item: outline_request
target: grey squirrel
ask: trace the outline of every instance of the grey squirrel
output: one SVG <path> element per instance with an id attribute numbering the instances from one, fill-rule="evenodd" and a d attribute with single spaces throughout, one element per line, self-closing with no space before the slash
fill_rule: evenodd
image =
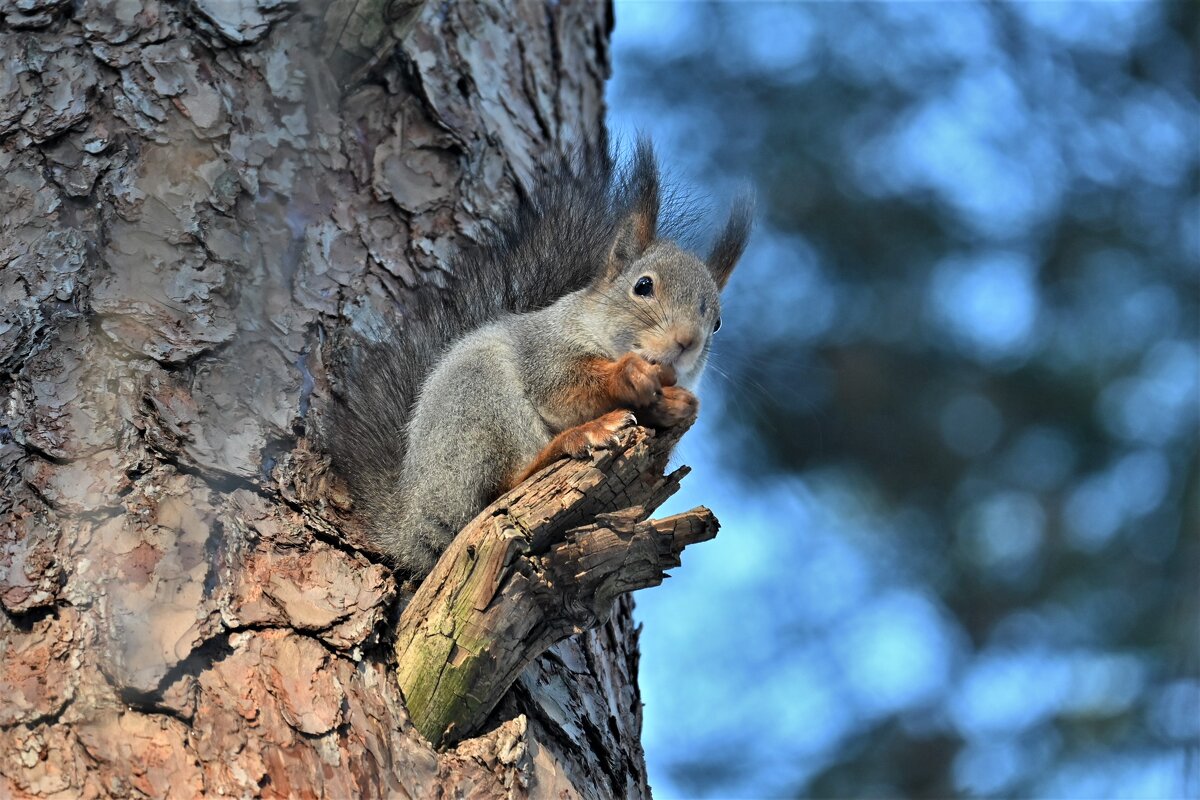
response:
<path id="1" fill-rule="evenodd" d="M 744 249 L 752 220 L 749 200 L 739 200 L 704 262 L 658 234 L 662 192 L 653 148 L 642 139 L 627 166 L 619 169 L 605 147 L 560 160 L 533 192 L 520 200 L 513 214 L 454 263 L 455 284 L 444 298 L 418 304 L 400 327 L 379 341 L 346 347 L 334 373 L 340 385 L 324 436 L 336 472 L 344 477 L 377 545 L 398 565 L 419 578 L 425 576 L 460 529 L 497 496 L 561 457 L 579 458 L 613 444 L 622 429 L 638 423 L 666 428 L 696 413 L 695 385 L 706 363 L 712 335 L 720 326 L 720 294 Z"/>

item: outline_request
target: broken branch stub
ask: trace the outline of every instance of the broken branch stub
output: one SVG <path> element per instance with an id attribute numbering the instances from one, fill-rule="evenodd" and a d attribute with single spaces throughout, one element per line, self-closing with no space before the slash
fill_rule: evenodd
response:
<path id="1" fill-rule="evenodd" d="M 402 613 L 395 645 L 398 679 L 413 724 L 436 748 L 470 735 L 483 722 L 524 668 L 554 643 L 607 621 L 617 595 L 662 583 L 664 570 L 678 565 L 683 547 L 715 537 L 719 523 L 708 509 L 701 507 L 661 520 L 647 520 L 650 514 L 676 491 L 687 467 L 663 475 L 671 449 L 687 425 L 656 434 L 641 427 L 628 432 L 615 449 L 596 454 L 591 461 L 559 461 L 503 496 L 477 516 L 455 539 Z"/>

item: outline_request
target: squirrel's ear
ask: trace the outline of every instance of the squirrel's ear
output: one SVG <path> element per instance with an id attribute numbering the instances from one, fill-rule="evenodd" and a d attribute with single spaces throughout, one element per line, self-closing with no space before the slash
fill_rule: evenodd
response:
<path id="1" fill-rule="evenodd" d="M 659 175 L 652 146 L 647 139 L 640 139 L 636 147 L 633 160 L 622 182 L 620 189 L 619 204 L 624 214 L 617 226 L 615 239 L 609 253 L 606 277 L 610 279 L 615 278 L 631 262 L 641 256 L 657 236 L 660 201 Z"/>
<path id="2" fill-rule="evenodd" d="M 623 218 L 617 229 L 617 233 L 609 252 L 605 277 L 610 280 L 619 276 L 628 265 L 642 255 L 654 238 L 655 227 L 636 211 Z"/>
<path id="3" fill-rule="evenodd" d="M 750 231 L 753 214 L 753 199 L 746 193 L 736 200 L 727 223 L 715 242 L 706 262 L 711 274 L 719 288 L 723 289 L 727 283 L 746 246 Z"/>

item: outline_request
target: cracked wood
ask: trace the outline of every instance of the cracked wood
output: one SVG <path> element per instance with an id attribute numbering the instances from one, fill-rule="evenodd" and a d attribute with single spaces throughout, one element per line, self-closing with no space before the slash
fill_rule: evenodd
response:
<path id="1" fill-rule="evenodd" d="M 552 644 L 607 621 L 618 595 L 661 583 L 665 569 L 676 566 L 684 546 L 715 537 L 718 525 L 710 511 L 700 508 L 652 522 L 646 518 L 675 491 L 687 468 L 662 475 L 671 449 L 688 426 L 682 425 L 656 435 L 643 427 L 626 433 L 619 448 L 598 453 L 591 462 L 560 460 L 493 503 L 458 535 L 404 611 L 396 637 L 397 675 L 411 719 L 418 730 L 436 746 L 460 739 L 478 728 L 525 667 Z"/>

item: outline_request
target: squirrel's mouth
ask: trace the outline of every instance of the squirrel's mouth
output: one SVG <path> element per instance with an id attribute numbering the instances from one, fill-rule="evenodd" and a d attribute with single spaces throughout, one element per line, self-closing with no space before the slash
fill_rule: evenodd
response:
<path id="1" fill-rule="evenodd" d="M 640 347 L 634 349 L 633 352 L 647 361 L 653 364 L 667 366 L 677 368 L 677 359 L 668 355 L 664 356 L 661 352 L 645 348 Z"/>

